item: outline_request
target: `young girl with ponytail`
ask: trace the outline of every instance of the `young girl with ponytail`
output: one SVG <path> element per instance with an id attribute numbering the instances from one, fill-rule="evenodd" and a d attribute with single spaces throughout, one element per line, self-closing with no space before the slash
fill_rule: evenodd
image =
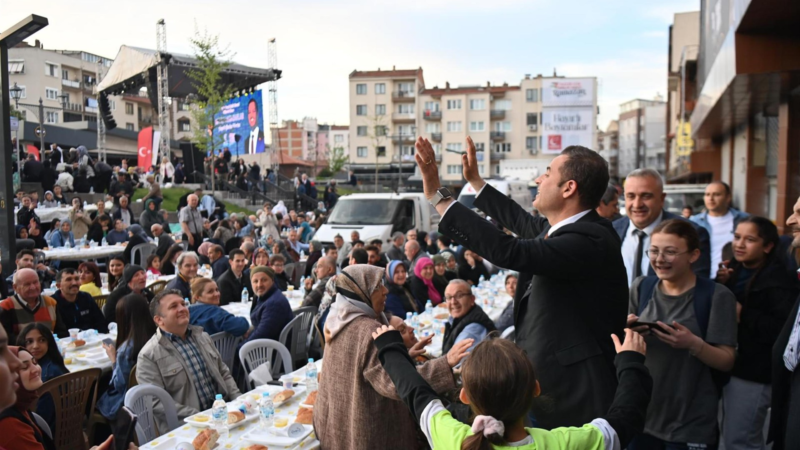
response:
<path id="1" fill-rule="evenodd" d="M 558 428 L 551 430 L 524 427 L 524 422 L 540 389 L 532 364 L 524 352 L 509 340 L 490 337 L 475 347 L 463 364 L 460 400 L 469 406 L 475 417 L 471 427 L 453 418 L 435 392 L 417 372 L 400 335 L 393 327 L 384 325 L 373 333 L 374 344 L 377 348 L 380 361 L 396 388 L 398 395 L 412 411 L 431 447 L 440 450 L 486 450 L 512 448 L 523 450 L 605 450 L 625 448 L 632 437 L 642 431 L 653 382 L 644 364 L 645 344 L 640 335 L 628 329 L 623 344 L 616 336 L 612 336 L 618 352 L 616 364 L 619 383 L 614 401 L 606 415 L 580 427 Z"/>

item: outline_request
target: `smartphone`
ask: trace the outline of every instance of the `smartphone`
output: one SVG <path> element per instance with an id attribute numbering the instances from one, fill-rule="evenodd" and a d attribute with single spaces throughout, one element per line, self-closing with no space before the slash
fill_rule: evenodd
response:
<path id="1" fill-rule="evenodd" d="M 448 152 L 454 153 L 462 155 L 466 155 L 467 154 L 465 151 L 461 151 L 455 150 L 448 148 L 444 149 Z"/>
<path id="2" fill-rule="evenodd" d="M 657 323 L 653 322 L 645 322 L 639 321 L 631 324 L 628 328 L 632 329 L 641 326 L 647 326 L 648 328 L 657 330 L 662 333 L 668 333 L 666 330 Z"/>
<path id="3" fill-rule="evenodd" d="M 109 338 L 106 338 L 102 340 L 102 343 L 107 346 L 113 346 L 115 345 L 113 340 Z"/>
<path id="4" fill-rule="evenodd" d="M 116 418 L 116 422 L 114 425 L 114 448 L 117 450 L 128 450 L 130 444 L 134 442 L 134 434 L 137 420 L 137 416 L 126 406 L 122 406 L 118 412 Z"/>

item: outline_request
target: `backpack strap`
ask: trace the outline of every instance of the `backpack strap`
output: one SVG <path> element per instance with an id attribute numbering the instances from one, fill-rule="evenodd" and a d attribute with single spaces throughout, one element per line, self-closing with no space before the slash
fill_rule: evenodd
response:
<path id="1" fill-rule="evenodd" d="M 648 276 L 643 279 L 638 287 L 638 308 L 637 315 L 641 316 L 653 295 L 656 286 L 659 280 L 658 276 Z"/>
<path id="2" fill-rule="evenodd" d="M 713 297 L 715 291 L 716 285 L 715 281 L 707 278 L 697 277 L 695 292 L 693 297 L 693 301 L 696 319 L 699 325 L 703 339 L 705 339 L 709 323 L 712 305 Z"/>

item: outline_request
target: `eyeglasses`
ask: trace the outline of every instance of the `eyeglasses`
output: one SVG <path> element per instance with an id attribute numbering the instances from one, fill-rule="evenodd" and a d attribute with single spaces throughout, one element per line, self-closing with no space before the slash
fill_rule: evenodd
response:
<path id="1" fill-rule="evenodd" d="M 650 249 L 645 252 L 650 260 L 657 260 L 660 254 L 666 262 L 672 262 L 677 256 L 682 254 L 689 253 L 689 251 L 682 252 L 678 252 L 673 250 L 665 250 L 660 252 L 656 249 Z"/>
<path id="2" fill-rule="evenodd" d="M 460 301 L 465 297 L 473 295 L 470 293 L 460 292 L 452 296 L 445 296 L 445 301 L 448 302 L 454 299 L 458 301 Z"/>

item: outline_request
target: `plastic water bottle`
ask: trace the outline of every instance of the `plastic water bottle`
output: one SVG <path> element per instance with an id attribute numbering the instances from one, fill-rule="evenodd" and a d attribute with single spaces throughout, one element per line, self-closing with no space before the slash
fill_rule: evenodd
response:
<path id="1" fill-rule="evenodd" d="M 483 275 L 481 275 L 479 279 L 479 283 L 478 285 L 482 287 L 484 285 L 485 281 L 485 279 Z"/>
<path id="2" fill-rule="evenodd" d="M 84 247 L 86 244 L 86 236 L 83 236 L 81 239 L 80 243 L 81 247 Z"/>
<path id="3" fill-rule="evenodd" d="M 313 358 L 308 358 L 308 363 L 305 370 L 306 376 L 306 387 L 308 392 L 312 392 L 318 389 L 318 385 L 317 378 L 318 370 Z"/>
<path id="4" fill-rule="evenodd" d="M 412 323 L 412 314 L 411 312 L 407 312 L 405 321 L 407 325 L 411 325 Z"/>
<path id="5" fill-rule="evenodd" d="M 425 306 L 425 314 L 432 318 L 433 315 L 433 308 L 432 301 L 429 299 L 428 299 Z"/>
<path id="6" fill-rule="evenodd" d="M 108 246 L 107 238 L 103 237 L 101 242 L 101 246 L 106 247 L 104 246 Z"/>
<path id="7" fill-rule="evenodd" d="M 64 248 L 69 249 L 71 248 L 71 243 L 67 239 L 64 243 Z"/>
<path id="8" fill-rule="evenodd" d="M 227 422 L 228 420 L 228 412 L 227 405 L 222 396 L 222 394 L 217 394 L 212 407 L 212 414 L 214 429 L 222 436 L 226 436 L 228 432 Z"/>
<path id="9" fill-rule="evenodd" d="M 249 294 L 246 288 L 243 288 L 241 295 L 241 303 L 245 304 L 248 303 L 249 299 Z"/>
<path id="10" fill-rule="evenodd" d="M 184 298 L 185 306 L 188 308 L 190 306 L 190 302 L 189 298 Z"/>
<path id="11" fill-rule="evenodd" d="M 412 316 L 411 322 L 413 327 L 415 328 L 419 328 L 419 316 L 417 312 L 414 312 Z"/>
<path id="12" fill-rule="evenodd" d="M 83 203 L 83 208 L 85 209 L 88 205 L 88 204 L 85 200 Z"/>
<path id="13" fill-rule="evenodd" d="M 270 396 L 269 392 L 264 392 L 261 399 L 259 403 L 260 423 L 262 428 L 268 428 L 274 425 L 274 417 L 275 411 L 273 401 Z"/>
<path id="14" fill-rule="evenodd" d="M 94 194 L 94 190 L 93 186 L 90 186 L 90 194 Z"/>
<path id="15" fill-rule="evenodd" d="M 300 258 L 301 260 L 305 258 L 305 254 L 303 250 L 301 250 L 300 253 Z"/>
<path id="16" fill-rule="evenodd" d="M 54 291 L 57 290 L 57 286 L 55 281 L 52 281 L 50 287 L 50 289 Z"/>

